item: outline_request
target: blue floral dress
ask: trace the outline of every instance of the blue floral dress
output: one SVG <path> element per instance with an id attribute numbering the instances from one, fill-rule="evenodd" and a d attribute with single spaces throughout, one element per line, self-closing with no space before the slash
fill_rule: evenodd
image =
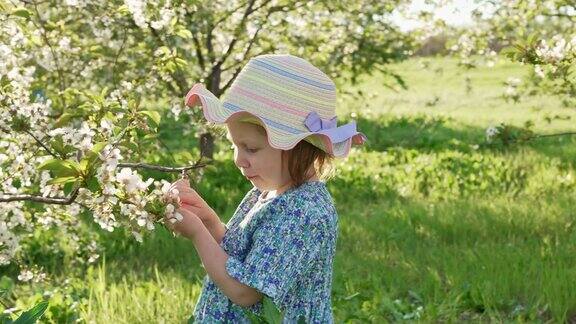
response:
<path id="1" fill-rule="evenodd" d="M 230 255 L 225 266 L 229 275 L 241 282 L 256 289 L 269 297 L 284 313 L 284 323 L 294 323 L 303 315 L 307 323 L 333 323 L 331 304 L 332 268 L 337 236 L 337 213 L 331 196 L 323 181 L 309 181 L 296 188 L 292 188 L 277 197 L 262 199 L 263 193 L 256 188 L 251 189 L 245 196 L 226 226 L 227 230 L 221 243 L 222 248 Z M 207 275 L 201 294 L 194 311 L 194 322 L 199 323 L 249 323 L 244 310 L 260 313 L 262 309 L 262 301 L 245 309 L 231 302 Z"/>

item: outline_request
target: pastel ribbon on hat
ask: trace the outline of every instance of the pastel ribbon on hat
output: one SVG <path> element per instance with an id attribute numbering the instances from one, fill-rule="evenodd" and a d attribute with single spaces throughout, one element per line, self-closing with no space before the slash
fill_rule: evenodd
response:
<path id="1" fill-rule="evenodd" d="M 310 112 L 307 116 L 304 122 L 307 128 L 312 132 L 328 136 L 334 143 L 342 142 L 354 137 L 356 137 L 356 143 L 363 143 L 366 139 L 364 135 L 356 131 L 356 122 L 354 121 L 344 125 L 337 127 L 337 117 L 327 120 L 323 119 L 315 112 Z"/>
<path id="2" fill-rule="evenodd" d="M 310 112 L 306 118 L 305 120 L 305 124 L 308 129 L 313 132 L 318 132 L 318 131 L 327 129 L 336 128 L 337 124 L 337 117 L 335 117 L 329 120 L 322 119 L 316 112 Z"/>

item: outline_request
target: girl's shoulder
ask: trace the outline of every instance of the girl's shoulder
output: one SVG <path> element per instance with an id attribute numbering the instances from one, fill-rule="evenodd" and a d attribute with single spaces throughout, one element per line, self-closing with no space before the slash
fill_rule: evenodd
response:
<path id="1" fill-rule="evenodd" d="M 268 206 L 265 210 L 269 212 L 273 218 L 280 222 L 285 221 L 296 222 L 301 221 L 308 223 L 315 223 L 319 222 L 324 223 L 334 223 L 337 219 L 337 215 L 333 200 L 323 181 L 311 181 L 305 183 L 298 187 L 290 189 L 281 195 L 273 198 L 268 202 Z"/>
<path id="2" fill-rule="evenodd" d="M 248 191 L 243 198 L 239 204 L 234 214 L 235 217 L 238 213 L 243 215 L 249 212 L 256 203 L 260 194 L 260 191 L 255 187 L 254 187 Z"/>

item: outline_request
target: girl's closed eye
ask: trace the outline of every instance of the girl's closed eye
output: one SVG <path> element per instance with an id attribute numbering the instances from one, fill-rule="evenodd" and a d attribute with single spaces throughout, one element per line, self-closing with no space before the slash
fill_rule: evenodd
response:
<path id="1" fill-rule="evenodd" d="M 249 147 L 245 145 L 242 145 L 242 148 L 247 152 L 253 154 L 258 152 L 259 150 L 259 148 L 255 148 Z M 233 150 L 237 149 L 237 146 L 233 144 L 233 145 L 230 146 L 230 149 Z"/>
<path id="2" fill-rule="evenodd" d="M 259 150 L 260 149 L 256 148 L 245 147 L 246 151 L 249 153 L 253 154 L 259 151 Z"/>

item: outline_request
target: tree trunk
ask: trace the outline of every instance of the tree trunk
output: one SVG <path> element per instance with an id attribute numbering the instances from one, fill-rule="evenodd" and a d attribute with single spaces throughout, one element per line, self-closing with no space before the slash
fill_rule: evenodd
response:
<path id="1" fill-rule="evenodd" d="M 215 139 L 213 134 L 208 131 L 201 134 L 200 137 L 200 149 L 201 155 L 210 159 L 213 159 L 214 149 L 215 145 L 214 141 Z M 208 89 L 217 97 L 221 97 L 220 81 L 221 83 L 221 64 L 216 64 L 212 69 L 212 71 L 208 79 Z"/>
<path id="2" fill-rule="evenodd" d="M 215 144 L 214 143 L 214 138 L 213 134 L 209 132 L 205 132 L 200 135 L 200 143 L 199 141 L 201 157 L 207 157 L 205 158 L 213 159 L 214 149 Z"/>

